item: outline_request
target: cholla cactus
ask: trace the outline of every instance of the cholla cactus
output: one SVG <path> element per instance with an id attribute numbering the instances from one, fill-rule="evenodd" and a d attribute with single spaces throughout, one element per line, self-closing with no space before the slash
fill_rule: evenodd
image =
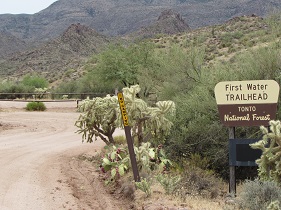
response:
<path id="1" fill-rule="evenodd" d="M 272 202 L 268 205 L 267 210 L 280 210 L 280 202 L 277 200 L 276 200 Z"/>
<path id="2" fill-rule="evenodd" d="M 156 107 L 148 107 L 147 103 L 141 99 L 138 98 L 137 95 L 141 90 L 139 85 L 135 85 L 128 88 L 123 89 L 124 98 L 126 105 L 130 123 L 133 128 L 133 136 L 137 137 L 139 146 L 143 142 L 153 138 L 155 140 L 157 140 L 157 144 L 162 143 L 163 139 L 163 136 L 168 134 L 173 124 L 167 117 L 171 114 L 171 116 L 175 114 L 175 103 L 172 101 L 160 101 L 156 103 Z"/>
<path id="3" fill-rule="evenodd" d="M 49 88 L 35 88 L 35 93 L 38 93 L 38 97 L 39 99 L 43 98 L 44 94 L 46 94 L 48 89 Z"/>
<path id="4" fill-rule="evenodd" d="M 139 145 L 144 141 L 151 139 L 160 139 L 170 131 L 172 123 L 167 117 L 169 115 L 173 115 L 175 112 L 175 104 L 171 101 L 163 101 L 157 102 L 156 107 L 148 107 L 147 103 L 136 96 L 140 91 L 139 85 L 136 85 L 129 88 L 123 88 L 123 93 L 127 112 L 129 120 L 129 124 L 132 128 L 133 136 L 137 137 Z M 93 100 L 87 99 L 83 101 L 79 108 L 82 113 L 75 124 L 79 128 L 78 132 L 83 134 L 83 140 L 87 138 L 87 142 L 92 142 L 94 137 L 99 137 L 107 144 L 114 143 L 113 134 L 116 128 L 123 128 L 122 118 L 117 97 L 108 95 L 104 98 L 94 98 Z"/>
<path id="5" fill-rule="evenodd" d="M 263 139 L 256 143 L 252 144 L 251 145 L 252 148 L 262 150 L 262 154 L 261 158 L 256 161 L 259 167 L 259 175 L 260 179 L 264 181 L 267 180 L 274 181 L 278 183 L 281 183 L 281 136 L 280 132 L 281 126 L 280 121 L 270 121 L 270 128 L 271 132 L 268 132 L 267 128 L 261 126 L 261 129 L 264 135 L 263 134 Z"/>
<path id="6" fill-rule="evenodd" d="M 62 99 L 64 100 L 68 99 L 68 95 L 62 95 Z"/>
<path id="7" fill-rule="evenodd" d="M 82 138 L 84 142 L 85 138 L 89 143 L 93 142 L 94 137 L 96 141 L 98 136 L 100 138 L 108 145 L 114 143 L 113 134 L 116 128 L 120 126 L 117 122 L 117 113 L 120 112 L 118 105 L 118 100 L 116 96 L 107 95 L 105 98 L 98 97 L 91 100 L 88 98 L 82 102 L 78 109 L 81 113 L 78 120 L 76 121 L 75 125 L 79 128 L 78 133 L 83 133 Z"/>

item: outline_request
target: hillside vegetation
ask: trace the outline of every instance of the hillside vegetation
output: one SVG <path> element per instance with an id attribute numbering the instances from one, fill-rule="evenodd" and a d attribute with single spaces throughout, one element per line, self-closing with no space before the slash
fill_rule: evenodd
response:
<path id="1" fill-rule="evenodd" d="M 90 28 L 80 24 L 72 24 L 62 35 L 53 40 L 41 45 L 36 48 L 33 48 L 26 51 L 16 53 L 0 61 L 0 76 L 7 79 L 8 78 L 12 80 L 17 80 L 27 74 L 34 73 L 39 74 L 49 80 L 50 83 L 60 80 L 67 80 L 81 76 L 81 72 L 80 67 L 84 64 L 88 57 L 94 53 L 98 53 L 109 43 L 109 39 Z"/>
<path id="2" fill-rule="evenodd" d="M 236 80 L 255 80 L 272 79 L 280 82 L 281 58 L 280 52 L 281 48 L 280 37 L 281 31 L 279 14 L 265 19 L 254 16 L 243 16 L 234 18 L 224 24 L 203 28 L 190 32 L 167 36 L 159 36 L 158 38 L 145 40 L 138 43 L 110 45 L 108 49 L 90 58 L 84 68 L 86 74 L 81 79 L 61 85 L 58 89 L 67 92 L 71 91 L 90 92 L 113 92 L 118 87 L 120 91 L 123 87 L 138 84 L 143 88 L 139 96 L 152 103 L 154 99 L 162 100 L 173 100 L 176 104 L 177 114 L 171 134 L 165 141 L 171 158 L 180 160 L 191 157 L 195 152 L 208 159 L 207 167 L 226 177 L 228 160 L 227 155 L 228 137 L 226 128 L 221 125 L 214 96 L 214 87 L 219 81 Z M 242 128 L 237 130 L 241 138 L 253 137 L 260 134 L 256 128 L 246 129 Z"/>
<path id="3" fill-rule="evenodd" d="M 191 196 L 200 196 L 204 198 L 213 199 L 226 194 L 222 189 L 220 179 L 214 179 L 215 176 L 228 180 L 228 130 L 220 123 L 214 92 L 215 85 L 221 81 L 262 80 L 272 79 L 280 84 L 281 68 L 281 37 L 280 14 L 264 19 L 254 16 L 243 16 L 232 19 L 225 24 L 208 27 L 189 32 L 168 36 L 159 35 L 155 38 L 133 43 L 128 42 L 111 45 L 105 50 L 99 54 L 92 56 L 84 67 L 86 73 L 81 79 L 59 87 L 64 90 L 73 89 L 84 91 L 113 92 L 115 88 L 122 89 L 137 84 L 143 89 L 137 95 L 156 110 L 158 106 L 155 102 L 169 100 L 175 102 L 176 108 L 175 116 L 169 119 L 173 122 L 169 136 L 161 136 L 161 146 L 150 139 L 151 146 L 158 152 L 160 148 L 165 150 L 164 161 L 172 160 L 173 166 L 168 166 L 168 172 L 160 175 L 154 171 L 157 167 L 153 167 L 148 175 L 143 175 L 144 179 L 137 186 L 149 196 L 151 195 L 149 178 L 158 180 L 167 193 L 183 200 Z M 245 185 L 244 192 L 240 195 L 241 203 L 226 207 L 230 209 L 264 209 L 270 206 L 280 206 L 280 189 L 276 183 L 255 181 Z M 240 138 L 256 138 L 262 135 L 259 128 L 236 128 L 236 135 Z M 236 169 L 236 179 L 256 178 L 258 174 L 257 167 L 246 169 L 242 167 Z M 114 164 L 123 164 L 122 160 L 115 162 L 106 161 L 103 165 L 105 170 L 118 177 Z M 115 150 L 119 151 L 117 146 L 115 149 L 109 149 L 108 154 L 113 154 Z M 138 151 L 150 151 L 148 146 L 144 150 L 141 145 Z M 126 170 L 120 170 L 120 176 L 124 175 Z M 280 105 L 276 118 L 280 118 Z M 110 121 L 104 120 L 105 124 L 108 125 Z M 130 99 L 129 105 L 135 105 Z M 261 201 L 255 204 L 254 199 Z M 216 205 L 213 209 L 221 209 Z M 109 110 L 110 117 L 114 116 Z"/>

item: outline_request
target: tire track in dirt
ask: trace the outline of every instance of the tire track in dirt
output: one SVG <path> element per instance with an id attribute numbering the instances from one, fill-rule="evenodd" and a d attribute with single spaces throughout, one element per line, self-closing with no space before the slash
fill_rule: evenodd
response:
<path id="1" fill-rule="evenodd" d="M 123 209 L 119 205 L 121 204 L 116 203 L 112 197 L 105 191 L 104 187 L 98 178 L 97 173 L 93 166 L 90 165 L 75 159 L 69 160 L 69 167 L 65 168 L 65 172 L 69 178 L 68 177 L 68 182 L 72 188 L 73 196 L 80 200 L 79 205 L 79 209 L 93 209 L 106 210 L 110 210 Z M 67 168 L 71 168 L 73 170 L 67 170 Z"/>
<path id="2" fill-rule="evenodd" d="M 75 155 L 77 151 L 81 152 L 85 150 L 100 148 L 93 144 L 81 144 L 81 136 L 75 133 L 77 129 L 74 125 L 74 121 L 78 119 L 79 113 L 33 112 L 18 111 L 16 112 L 0 112 L 0 123 L 16 124 L 18 126 L 11 126 L 11 130 L 0 130 L 0 210 L 18 210 L 27 209 L 31 210 L 36 209 L 44 210 L 61 209 L 79 209 L 79 201 L 74 196 L 71 188 L 66 181 L 67 179 L 61 170 L 61 166 L 67 164 L 60 162 L 60 156 L 66 152 L 72 151 Z"/>
<path id="3" fill-rule="evenodd" d="M 67 106 L 66 110 L 58 105 L 52 104 L 53 108 L 49 109 L 45 112 L 27 112 L 21 107 L 24 103 L 16 103 L 0 101 L 0 124 L 9 129 L 0 129 L 0 210 L 21 210 L 25 209 L 32 210 L 54 210 L 61 209 L 76 210 L 105 209 L 107 210 L 124 209 L 123 205 L 106 192 L 103 185 L 100 181 L 95 167 L 86 164 L 86 162 L 80 161 L 75 158 L 84 153 L 93 154 L 93 151 L 98 151 L 104 146 L 103 142 L 99 140 L 92 144 L 81 144 L 81 136 L 74 132 L 78 129 L 74 125 L 79 115 L 72 106 L 74 104 L 61 103 Z M 117 135 L 125 132 L 117 131 Z"/>

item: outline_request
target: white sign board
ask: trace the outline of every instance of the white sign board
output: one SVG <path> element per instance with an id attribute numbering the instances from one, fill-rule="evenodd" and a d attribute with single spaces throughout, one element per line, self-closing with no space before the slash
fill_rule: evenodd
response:
<path id="1" fill-rule="evenodd" d="M 251 81 L 229 81 L 219 82 L 215 87 L 215 94 L 221 120 L 224 125 L 229 126 L 253 126 L 268 125 L 270 120 L 274 120 L 276 116 L 277 109 L 277 105 L 279 94 L 279 85 L 276 81 L 272 80 L 253 80 Z"/>

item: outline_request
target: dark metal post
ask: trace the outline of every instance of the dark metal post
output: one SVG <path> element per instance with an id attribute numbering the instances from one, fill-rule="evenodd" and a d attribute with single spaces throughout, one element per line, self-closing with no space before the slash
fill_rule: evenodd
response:
<path id="1" fill-rule="evenodd" d="M 235 195 L 236 195 L 236 181 L 235 170 L 235 166 L 230 166 L 229 169 L 230 169 L 229 173 L 230 171 L 229 187 L 229 193 Z M 235 127 L 229 127 L 229 139 L 235 139 Z"/>
<path id="2" fill-rule="evenodd" d="M 127 141 L 129 153 L 132 167 L 133 171 L 134 178 L 135 182 L 140 182 L 140 178 L 138 169 L 135 155 L 134 148 L 132 140 L 131 132 L 131 128 L 129 126 L 125 126 L 124 129 L 125 129 L 125 133 Z"/>
<path id="3" fill-rule="evenodd" d="M 123 94 L 122 92 L 119 92 L 117 96 L 118 96 L 119 106 L 120 104 L 120 109 L 122 116 L 125 132 L 126 137 L 127 141 L 130 158 L 133 171 L 134 178 L 135 182 L 140 182 L 140 178 L 136 160 L 133 143 L 131 133 L 131 127 L 130 127 L 128 122 L 128 118 L 125 105 Z"/>

